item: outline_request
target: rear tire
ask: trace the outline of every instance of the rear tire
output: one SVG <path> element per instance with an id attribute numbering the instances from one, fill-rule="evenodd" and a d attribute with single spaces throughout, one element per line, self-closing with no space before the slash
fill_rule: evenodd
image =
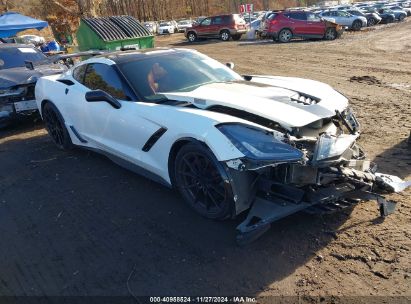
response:
<path id="1" fill-rule="evenodd" d="M 234 41 L 239 41 L 240 40 L 242 35 L 240 34 L 236 34 L 238 35 L 233 35 L 232 38 Z"/>
<path id="2" fill-rule="evenodd" d="M 46 128 L 49 134 L 58 148 L 64 150 L 72 149 L 73 145 L 70 136 L 66 127 L 62 116 L 55 105 L 49 102 L 47 102 L 43 107 L 42 114 L 44 122 L 45 122 Z"/>
<path id="3" fill-rule="evenodd" d="M 292 38 L 293 34 L 292 34 L 291 30 L 287 29 L 283 29 L 279 32 L 278 36 L 278 40 L 283 43 L 285 43 L 289 42 Z"/>
<path id="4" fill-rule="evenodd" d="M 337 32 L 335 28 L 327 28 L 325 33 L 324 38 L 326 40 L 335 40 L 337 37 Z"/>
<path id="5" fill-rule="evenodd" d="M 405 18 L 405 16 L 403 15 L 401 15 L 400 14 L 399 19 L 400 22 L 404 20 Z"/>
<path id="6" fill-rule="evenodd" d="M 202 216 L 211 219 L 225 219 L 231 216 L 234 204 L 231 185 L 223 167 L 218 161 L 210 150 L 202 144 L 198 142 L 185 144 L 178 152 L 174 164 L 174 177 L 175 185 L 189 206 Z"/>
<path id="7" fill-rule="evenodd" d="M 231 36 L 229 31 L 226 30 L 222 30 L 224 31 L 221 31 L 220 35 L 220 39 L 223 41 L 227 41 L 229 40 Z"/>
<path id="8" fill-rule="evenodd" d="M 353 29 L 351 30 L 358 31 L 360 30 L 362 26 L 362 22 L 359 20 L 355 20 L 353 23 L 351 28 Z"/>

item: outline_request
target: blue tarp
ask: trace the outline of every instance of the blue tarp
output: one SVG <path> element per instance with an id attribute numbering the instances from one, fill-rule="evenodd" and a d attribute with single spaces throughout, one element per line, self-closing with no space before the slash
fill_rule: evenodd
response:
<path id="1" fill-rule="evenodd" d="M 35 29 L 40 30 L 48 26 L 48 23 L 45 21 L 39 20 L 26 16 L 13 12 L 6 12 L 0 16 L 0 38 L 13 37 L 19 32 L 28 29 Z"/>

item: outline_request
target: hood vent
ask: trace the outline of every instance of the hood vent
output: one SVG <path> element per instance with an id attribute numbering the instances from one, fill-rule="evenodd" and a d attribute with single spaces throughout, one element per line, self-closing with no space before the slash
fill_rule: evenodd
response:
<path id="1" fill-rule="evenodd" d="M 298 104 L 307 105 L 313 105 L 318 103 L 322 100 L 318 98 L 310 95 L 299 92 L 296 93 L 298 94 L 291 96 L 290 100 Z"/>

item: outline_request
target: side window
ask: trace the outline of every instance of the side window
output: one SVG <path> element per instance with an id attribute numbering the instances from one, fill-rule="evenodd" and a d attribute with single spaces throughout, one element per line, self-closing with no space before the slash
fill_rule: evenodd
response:
<path id="1" fill-rule="evenodd" d="M 74 79 L 78 81 L 78 82 L 83 84 L 84 80 L 84 75 L 86 70 L 87 64 L 83 64 L 74 69 L 72 75 Z"/>
<path id="2" fill-rule="evenodd" d="M 307 20 L 313 22 L 320 22 L 321 20 L 320 18 L 313 13 L 307 13 Z"/>
<path id="3" fill-rule="evenodd" d="M 307 20 L 306 15 L 306 14 L 302 12 L 299 12 L 295 13 L 290 17 L 296 20 L 306 21 Z"/>
<path id="4" fill-rule="evenodd" d="M 212 24 L 215 25 L 219 25 L 223 23 L 223 18 L 220 16 L 216 17 L 214 17 L 212 21 Z"/>
<path id="5" fill-rule="evenodd" d="M 227 25 L 225 24 L 230 24 L 232 20 L 232 18 L 236 19 L 235 18 L 234 16 L 232 17 L 233 16 L 224 16 L 222 22 L 222 24 Z"/>
<path id="6" fill-rule="evenodd" d="M 207 26 L 211 24 L 211 18 L 207 18 L 205 19 L 201 22 L 202 27 L 203 26 Z"/>
<path id="7" fill-rule="evenodd" d="M 100 89 L 108 93 L 114 97 L 118 99 L 126 100 L 128 99 L 123 89 L 122 83 L 116 71 L 110 66 L 105 64 L 97 63 L 89 64 L 86 71 L 84 79 L 84 85 L 92 90 Z"/>
<path id="8" fill-rule="evenodd" d="M 326 16 L 330 16 L 330 13 L 329 12 L 325 12 L 321 15 Z"/>

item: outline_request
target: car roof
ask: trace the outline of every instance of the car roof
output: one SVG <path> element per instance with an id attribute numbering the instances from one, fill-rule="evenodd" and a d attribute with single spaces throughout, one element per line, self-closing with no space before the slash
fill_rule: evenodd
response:
<path id="1" fill-rule="evenodd" d="M 167 53 L 171 54 L 174 53 L 191 52 L 195 52 L 194 50 L 178 48 L 153 48 L 151 49 L 136 50 L 120 51 L 116 51 L 94 57 L 97 58 L 105 58 L 109 59 L 113 61 L 117 64 L 122 64 L 120 63 L 146 58 L 149 56 L 158 56 L 163 55 Z"/>

